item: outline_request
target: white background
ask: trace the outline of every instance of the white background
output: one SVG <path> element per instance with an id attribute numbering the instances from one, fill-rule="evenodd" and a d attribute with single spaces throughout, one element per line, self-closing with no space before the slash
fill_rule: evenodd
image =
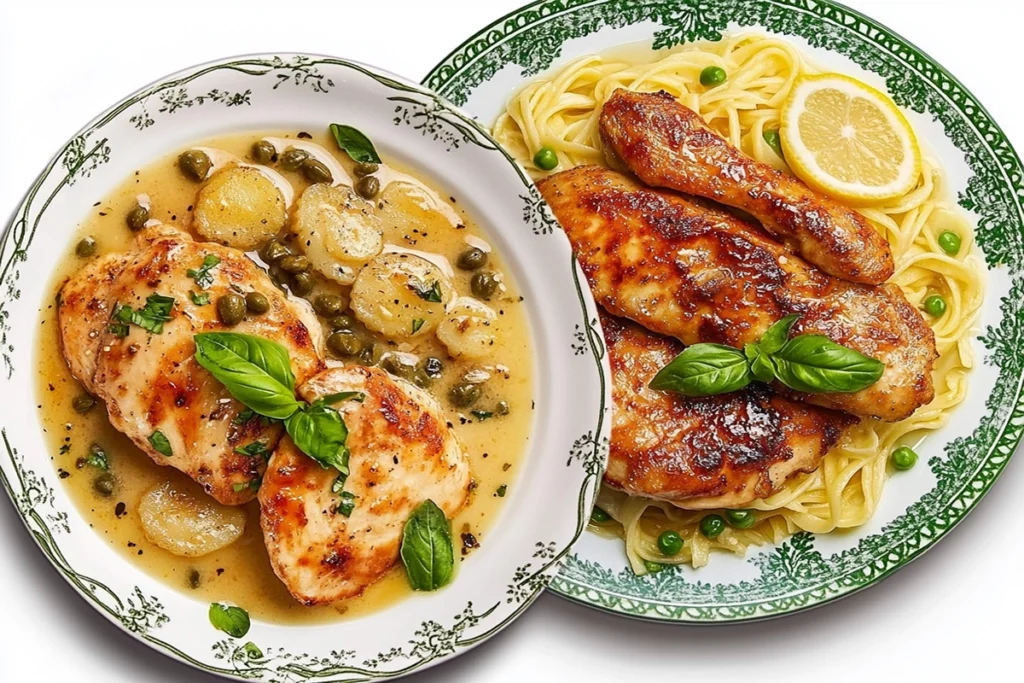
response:
<path id="1" fill-rule="evenodd" d="M 1024 504 L 1024 465 L 1014 462 L 978 509 L 928 556 L 870 590 L 812 612 L 756 625 L 704 628 L 655 625 L 608 616 L 546 594 L 507 631 L 463 657 L 409 679 L 424 682 L 556 680 L 633 681 L 640 679 L 797 681 L 932 680 L 1023 680 L 1019 666 L 1024 605 Z M 60 2 L 0 0 L 0 216 L 6 218 L 51 155 L 83 124 L 118 99 L 157 78 L 195 63 L 241 53 L 280 51 L 325 53 L 366 61 L 416 80 L 464 39 L 520 4 L 520 0 L 363 0 L 110 2 L 101 0 Z M 62 681 L 118 683 L 217 682 L 144 647 L 102 619 L 49 567 L 5 499 L 0 501 L 0 681 L 14 683 Z M 845 0 L 849 4 L 909 38 L 960 78 L 989 109 L 1011 140 L 1024 150 L 1024 88 L 1021 84 L 1018 0 Z"/>

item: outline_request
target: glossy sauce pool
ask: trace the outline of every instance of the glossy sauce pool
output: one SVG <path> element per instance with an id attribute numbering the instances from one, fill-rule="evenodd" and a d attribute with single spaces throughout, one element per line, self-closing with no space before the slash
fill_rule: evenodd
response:
<path id="1" fill-rule="evenodd" d="M 38 392 L 37 403 L 50 451 L 59 475 L 84 519 L 121 555 L 151 575 L 203 602 L 227 601 L 239 605 L 257 619 L 275 622 L 318 622 L 352 618 L 387 606 L 412 593 L 400 564 L 361 596 L 328 606 L 304 607 L 292 598 L 271 569 L 260 526 L 258 502 L 246 504 L 247 524 L 243 537 L 231 545 L 201 558 L 174 556 L 147 540 L 135 511 L 142 494 L 154 486 L 169 480 L 201 497 L 206 494 L 186 476 L 171 467 L 159 466 L 109 424 L 101 401 L 83 415 L 73 410 L 72 401 L 85 393 L 67 367 L 61 349 L 54 300 L 64 281 L 87 261 L 75 256 L 75 245 L 86 235 L 97 240 L 96 255 L 130 249 L 134 235 L 124 221 L 141 193 L 149 196 L 152 218 L 188 229 L 198 184 L 185 178 L 176 167 L 176 152 L 136 172 L 108 196 L 99 198 L 77 229 L 51 282 L 52 295 L 41 308 L 37 344 Z M 494 325 L 497 339 L 491 355 L 475 362 L 452 360 L 433 334 L 398 345 L 374 334 L 379 352 L 398 351 L 442 359 L 444 374 L 427 390 L 439 398 L 468 457 L 475 487 L 465 508 L 451 521 L 456 555 L 464 560 L 474 552 L 474 543 L 484 544 L 507 491 L 514 486 L 530 435 L 533 417 L 533 357 L 526 311 L 499 253 L 491 252 L 487 268 L 502 273 L 505 290 L 487 302 L 498 315 Z M 454 265 L 460 252 L 487 239 L 454 198 L 415 172 L 388 166 L 381 175 L 391 170 L 413 174 L 424 186 L 396 183 L 383 187 L 375 202 L 384 227 L 384 243 L 445 256 Z M 483 396 L 471 409 L 492 412 L 499 400 L 508 403 L 509 414 L 482 419 L 448 403 L 447 390 L 469 372 L 490 377 L 482 384 Z M 296 132 L 263 131 L 215 138 L 197 143 L 245 158 L 253 142 L 266 136 L 296 138 Z M 116 490 L 108 497 L 95 492 L 93 482 L 102 471 L 81 461 L 95 442 L 107 452 Z M 323 145 L 351 174 L 352 162 L 324 134 L 305 140 Z M 453 283 L 461 296 L 470 296 L 470 274 L 456 269 Z M 300 174 L 283 172 L 298 196 L 307 184 Z M 322 282 L 309 298 L 321 291 L 346 295 L 348 289 Z"/>

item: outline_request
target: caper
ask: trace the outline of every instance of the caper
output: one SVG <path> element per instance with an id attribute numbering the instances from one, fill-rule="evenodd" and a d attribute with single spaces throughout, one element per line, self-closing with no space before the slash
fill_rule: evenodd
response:
<path id="1" fill-rule="evenodd" d="M 253 160 L 260 164 L 267 164 L 273 161 L 276 154 L 276 147 L 268 141 L 264 140 L 259 140 L 254 142 L 251 148 L 250 155 Z"/>
<path id="2" fill-rule="evenodd" d="M 149 209 L 137 203 L 128 213 L 126 217 L 126 223 L 130 230 L 134 231 L 138 231 L 144 228 L 146 223 L 150 217 Z"/>
<path id="3" fill-rule="evenodd" d="M 96 399 L 92 396 L 88 394 L 82 394 L 73 398 L 72 405 L 74 410 L 79 413 L 84 413 L 89 411 L 96 403 Z"/>
<path id="4" fill-rule="evenodd" d="M 272 281 L 278 288 L 283 290 L 285 286 L 289 283 L 290 279 L 289 275 L 282 270 L 277 264 L 270 266 L 268 274 Z"/>
<path id="5" fill-rule="evenodd" d="M 474 247 L 462 252 L 457 259 L 457 265 L 460 269 L 469 271 L 476 270 L 486 265 L 488 258 L 488 254 L 479 248 Z"/>
<path id="6" fill-rule="evenodd" d="M 363 350 L 363 344 L 361 340 L 355 333 L 350 330 L 338 330 L 331 334 L 327 339 L 327 348 L 334 354 L 338 356 L 355 356 Z"/>
<path id="7" fill-rule="evenodd" d="M 510 406 L 506 401 L 502 400 L 497 403 L 494 412 L 497 415 L 501 416 L 508 415 L 510 411 Z"/>
<path id="8" fill-rule="evenodd" d="M 414 367 L 405 363 L 395 354 L 388 354 L 381 360 L 380 367 L 393 375 L 406 379 L 411 378 L 415 369 Z"/>
<path id="9" fill-rule="evenodd" d="M 284 271 L 291 274 L 295 274 L 305 272 L 310 269 L 310 262 L 305 256 L 293 254 L 281 258 L 279 265 Z"/>
<path id="10" fill-rule="evenodd" d="M 79 241 L 75 249 L 76 255 L 82 258 L 86 258 L 95 255 L 97 245 L 95 239 L 91 237 L 86 237 Z"/>
<path id="11" fill-rule="evenodd" d="M 359 162 L 354 167 L 354 174 L 359 178 L 375 173 L 379 170 L 378 164 L 371 162 Z"/>
<path id="12" fill-rule="evenodd" d="M 499 281 L 494 272 L 477 272 L 471 279 L 471 291 L 478 297 L 484 299 L 490 299 L 497 290 L 499 285 Z"/>
<path id="13" fill-rule="evenodd" d="M 366 199 L 373 199 L 380 192 L 380 182 L 376 177 L 367 175 L 360 179 L 356 185 L 356 189 L 359 195 Z"/>
<path id="14" fill-rule="evenodd" d="M 333 177 L 328 167 L 316 159 L 311 158 L 303 162 L 301 169 L 306 179 L 311 183 L 332 183 Z"/>
<path id="15" fill-rule="evenodd" d="M 272 264 L 291 254 L 291 249 L 286 245 L 276 240 L 270 240 L 261 247 L 259 254 L 260 258 L 267 264 Z"/>
<path id="16" fill-rule="evenodd" d="M 416 370 L 412 375 L 412 380 L 415 385 L 421 388 L 427 388 L 432 385 L 434 380 L 424 369 L 421 368 Z"/>
<path id="17" fill-rule="evenodd" d="M 462 408 L 468 407 L 472 405 L 480 398 L 481 390 L 477 385 L 468 383 L 461 383 L 453 385 L 449 391 L 448 396 L 450 401 L 454 406 Z"/>
<path id="18" fill-rule="evenodd" d="M 187 583 L 190 588 L 195 589 L 199 587 L 201 582 L 201 576 L 199 571 L 195 568 L 191 568 L 188 572 L 187 577 Z"/>
<path id="19" fill-rule="evenodd" d="M 421 364 L 422 369 L 433 379 L 437 379 L 441 376 L 443 369 L 443 364 L 441 360 L 435 357 L 427 357 Z"/>
<path id="20" fill-rule="evenodd" d="M 367 366 L 374 365 L 376 358 L 376 354 L 377 348 L 374 342 L 371 341 L 366 343 L 356 360 L 361 364 Z"/>
<path id="21" fill-rule="evenodd" d="M 353 318 L 346 314 L 340 314 L 331 319 L 331 327 L 333 331 L 342 330 L 349 330 L 353 329 L 355 322 Z"/>
<path id="22" fill-rule="evenodd" d="M 113 494 L 115 487 L 115 481 L 113 476 L 108 473 L 104 473 L 97 476 L 93 481 L 93 490 L 101 496 L 108 497 Z"/>
<path id="23" fill-rule="evenodd" d="M 217 301 L 217 308 L 218 316 L 223 324 L 230 326 L 234 326 L 243 320 L 246 312 L 246 301 L 241 295 L 230 292 L 219 297 Z"/>
<path id="24" fill-rule="evenodd" d="M 270 303 L 267 297 L 260 292 L 252 291 L 245 294 L 245 306 L 248 311 L 254 314 L 261 315 L 267 313 L 270 308 Z"/>
<path id="25" fill-rule="evenodd" d="M 340 296 L 332 294 L 319 294 L 313 301 L 313 307 L 317 314 L 326 318 L 331 318 L 339 314 L 343 308 L 343 301 Z"/>
<path id="26" fill-rule="evenodd" d="M 291 280 L 290 287 L 293 294 L 300 296 L 304 296 L 312 291 L 315 286 L 315 280 L 312 274 L 308 272 L 301 272 L 293 275 Z"/>
<path id="27" fill-rule="evenodd" d="M 194 181 L 198 182 L 204 180 L 212 167 L 211 161 L 205 153 L 199 150 L 187 150 L 178 157 L 178 165 L 179 169 L 185 176 Z"/>
<path id="28" fill-rule="evenodd" d="M 289 149 L 280 156 L 279 162 L 281 167 L 288 171 L 295 171 L 299 169 L 306 160 L 310 158 L 310 154 L 304 150 L 298 149 Z"/>

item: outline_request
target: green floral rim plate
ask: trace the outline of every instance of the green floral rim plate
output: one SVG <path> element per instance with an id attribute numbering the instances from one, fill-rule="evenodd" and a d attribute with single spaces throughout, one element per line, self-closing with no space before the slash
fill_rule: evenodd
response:
<path id="1" fill-rule="evenodd" d="M 553 232 L 554 222 L 527 176 L 470 117 L 420 86 L 358 63 L 321 56 L 281 54 L 237 57 L 197 66 L 167 77 L 123 99 L 86 126 L 59 150 L 30 188 L 0 240 L 0 485 L 46 558 L 89 604 L 120 628 L 151 647 L 209 673 L 240 679 L 284 683 L 325 680 L 350 682 L 394 678 L 454 657 L 499 632 L 533 603 L 584 529 L 605 463 L 609 405 L 607 371 L 594 305 L 564 237 Z M 126 560 L 78 512 L 58 478 L 61 465 L 68 470 L 87 445 L 72 436 L 69 452 L 51 453 L 44 440 L 36 407 L 36 333 L 40 308 L 52 305 L 50 275 L 70 244 L 71 234 L 93 205 L 134 170 L 182 146 L 232 130 L 319 129 L 338 120 L 366 133 L 387 158 L 396 158 L 442 183 L 472 214 L 504 256 L 524 296 L 537 359 L 534 388 L 536 406 L 529 447 L 518 475 L 509 480 L 504 508 L 448 587 L 416 595 L 357 619 L 322 624 L 282 625 L 255 619 L 244 637 L 232 637 L 213 628 L 208 616 L 209 606 L 157 580 Z M 544 240 L 544 254 L 535 254 L 535 241 Z M 138 501 L 126 499 L 128 515 Z"/>
<path id="2" fill-rule="evenodd" d="M 541 0 L 500 19 L 464 42 L 428 74 L 423 82 L 488 125 L 498 116 L 508 96 L 524 81 L 565 60 L 628 43 L 646 41 L 656 50 L 694 41 L 717 41 L 728 31 L 751 28 L 783 36 L 810 51 L 822 65 L 857 76 L 886 90 L 910 117 L 916 129 L 941 158 L 961 206 L 972 213 L 988 270 L 988 291 L 976 346 L 981 362 L 971 374 L 969 396 L 951 423 L 928 438 L 920 450 L 926 465 L 890 481 L 873 522 L 853 532 L 816 536 L 802 532 L 776 547 L 752 550 L 745 559 L 718 556 L 702 570 L 680 568 L 638 578 L 628 569 L 620 542 L 585 533 L 549 588 L 565 597 L 609 612 L 670 622 L 722 623 L 773 617 L 824 604 L 872 585 L 923 554 L 970 512 L 994 483 L 1013 454 L 1024 432 L 1024 345 L 1024 226 L 1022 170 L 1019 158 L 991 116 L 956 78 L 905 39 L 857 12 L 826 0 Z"/>

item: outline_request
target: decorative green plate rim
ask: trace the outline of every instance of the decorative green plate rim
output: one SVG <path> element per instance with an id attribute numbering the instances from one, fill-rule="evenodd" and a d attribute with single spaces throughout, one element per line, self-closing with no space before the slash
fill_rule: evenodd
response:
<path id="1" fill-rule="evenodd" d="M 559 58 L 566 40 L 646 21 L 661 26 L 653 32 L 655 49 L 701 40 L 719 40 L 728 26 L 755 27 L 774 33 L 802 37 L 813 47 L 830 49 L 883 78 L 896 104 L 932 116 L 941 123 L 947 137 L 963 154 L 973 174 L 958 199 L 961 206 L 979 215 L 976 236 L 990 270 L 1005 269 L 1010 280 L 1009 293 L 1001 300 L 999 324 L 989 326 L 979 340 L 988 351 L 985 361 L 1000 371 L 977 430 L 945 445 L 945 458 L 933 457 L 928 461 L 937 485 L 876 534 L 863 539 L 854 547 L 825 558 L 814 546 L 814 535 L 801 532 L 768 553 L 760 553 L 749 560 L 761 570 L 756 580 L 725 584 L 690 582 L 673 570 L 638 578 L 626 569 L 618 573 L 572 553 L 549 588 L 565 598 L 606 611 L 655 621 L 710 623 L 748 621 L 794 613 L 828 603 L 876 583 L 923 554 L 964 518 L 989 490 L 1013 454 L 1024 432 L 1024 349 L 1015 348 L 1024 335 L 1024 183 L 1020 159 L 997 124 L 963 84 L 921 50 L 891 30 L 856 11 L 829 0 L 538 0 L 500 18 L 461 44 L 432 69 L 421 82 L 462 107 L 474 89 L 511 63 L 520 67 L 523 79 L 541 73 Z"/>

